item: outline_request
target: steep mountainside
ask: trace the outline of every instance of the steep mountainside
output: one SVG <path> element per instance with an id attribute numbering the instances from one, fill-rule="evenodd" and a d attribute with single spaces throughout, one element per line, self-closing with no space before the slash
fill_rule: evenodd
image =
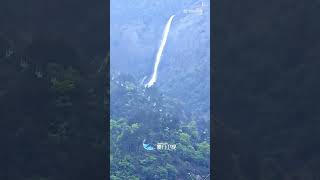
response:
<path id="1" fill-rule="evenodd" d="M 233 139 L 225 140 L 218 138 L 216 156 L 220 158 L 216 160 L 217 179 L 298 179 L 317 179 L 320 173 L 314 168 L 319 166 L 319 142 L 316 137 L 319 137 L 319 121 L 320 115 L 319 110 L 319 70 L 320 66 L 319 59 L 320 38 L 319 34 L 320 26 L 317 19 L 320 17 L 319 4 L 316 0 L 307 2 L 283 0 L 279 1 L 260 1 L 247 0 L 239 2 L 227 1 L 218 1 L 216 8 L 216 25 L 217 39 L 216 43 L 217 49 L 217 97 L 218 121 L 223 124 L 224 130 L 234 132 Z M 235 157 L 232 161 L 226 161 L 232 153 Z M 229 174 L 230 169 L 237 169 L 238 173 Z M 244 154 L 250 149 L 249 157 Z M 225 146 L 225 142 L 231 142 L 229 146 Z M 244 165 L 237 168 L 236 163 Z M 220 164 L 225 164 L 221 168 Z"/>
<path id="2" fill-rule="evenodd" d="M 171 15 L 175 15 L 162 56 L 159 67 L 158 78 L 156 85 L 160 91 L 171 97 L 179 100 L 184 103 L 184 107 L 187 112 L 192 113 L 207 124 L 202 123 L 202 127 L 208 126 L 209 120 L 209 104 L 210 58 L 210 27 L 210 16 L 209 1 L 191 0 L 193 1 L 164 1 L 160 3 L 157 1 L 142 1 L 129 3 L 124 6 L 123 1 L 111 2 L 111 69 L 114 69 L 131 74 L 135 77 L 141 79 L 146 78 L 146 80 L 150 79 L 152 72 L 156 54 L 161 40 L 163 28 Z M 184 13 L 189 10 L 194 10 L 200 7 L 203 11 L 202 15 L 195 13 Z"/>

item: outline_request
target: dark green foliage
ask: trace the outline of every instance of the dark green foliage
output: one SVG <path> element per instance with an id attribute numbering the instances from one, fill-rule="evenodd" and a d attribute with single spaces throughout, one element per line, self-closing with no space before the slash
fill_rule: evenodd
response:
<path id="1" fill-rule="evenodd" d="M 319 134 L 320 118 L 319 103 L 320 82 L 319 77 L 319 57 L 320 39 L 319 35 L 320 25 L 318 21 L 320 15 L 319 6 L 315 5 L 316 1 L 303 2 L 298 0 L 262 1 L 245 0 L 240 2 L 228 1 L 217 1 L 214 12 L 216 32 L 215 38 L 216 68 L 216 90 L 217 134 L 215 161 L 217 179 L 231 180 L 236 179 L 256 180 L 261 179 L 293 179 L 297 180 L 314 179 L 319 179 L 319 170 L 315 170 L 314 166 L 319 164 L 320 151 Z"/>
<path id="2" fill-rule="evenodd" d="M 3 0 L 0 4 L 0 137 L 1 146 L 0 151 L 0 180 L 75 180 L 106 179 L 108 166 L 107 157 L 107 127 L 106 116 L 108 108 L 104 107 L 105 91 L 109 88 L 103 84 L 107 80 L 105 66 L 97 73 L 98 68 L 107 54 L 108 46 L 108 11 L 107 1 L 65 1 L 61 0 L 47 1 L 30 0 L 26 1 L 14 0 Z"/>
<path id="3" fill-rule="evenodd" d="M 207 175 L 209 171 L 210 146 L 208 141 L 201 139 L 195 121 L 187 118 L 178 103 L 160 92 L 154 87 L 146 89 L 132 78 L 131 76 L 118 73 L 112 73 L 111 79 L 111 119 L 110 123 L 111 151 L 111 179 L 169 179 L 188 178 L 188 172 L 203 175 Z M 142 144 L 144 139 L 152 140 L 151 143 L 166 142 L 177 145 L 176 151 L 147 151 L 143 149 Z"/>
<path id="4" fill-rule="evenodd" d="M 72 93 L 79 85 L 80 81 L 80 73 L 76 70 L 71 67 L 67 68 L 65 68 L 56 64 L 49 64 L 48 67 L 48 75 L 50 79 L 50 86 L 53 90 L 55 93 L 62 94 Z"/>
<path id="5" fill-rule="evenodd" d="M 48 62 L 55 63 L 66 66 L 70 66 L 79 67 L 79 58 L 77 53 L 75 49 L 73 48 L 63 40 L 62 39 L 54 40 L 48 40 L 48 37 L 44 38 L 41 38 L 33 40 L 33 42 L 24 49 L 23 55 L 26 59 L 28 61 L 32 64 L 42 67 Z M 68 58 L 68 61 L 63 60 Z"/>
<path id="6" fill-rule="evenodd" d="M 103 120 L 105 114 L 103 89 L 102 85 L 103 81 L 102 73 L 91 72 L 83 73 L 76 67 L 63 64 L 52 63 L 47 59 L 43 59 L 41 71 L 42 76 L 38 76 L 33 68 L 38 64 L 27 66 L 20 66 L 20 53 L 15 55 L 1 62 L 0 81 L 0 125 L 3 129 L 0 131 L 1 141 L 5 144 L 0 152 L 1 169 L 0 172 L 0 179 L 50 180 L 57 179 L 63 180 L 76 179 L 104 179 L 107 167 L 107 155 L 105 154 L 107 147 L 107 143 L 106 124 Z M 65 57 L 62 61 L 69 61 Z"/>

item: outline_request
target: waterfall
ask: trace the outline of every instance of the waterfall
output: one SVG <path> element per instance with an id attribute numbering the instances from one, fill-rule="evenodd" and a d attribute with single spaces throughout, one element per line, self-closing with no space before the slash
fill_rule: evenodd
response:
<path id="1" fill-rule="evenodd" d="M 171 23 L 174 17 L 174 15 L 172 15 L 169 19 L 165 27 L 163 32 L 162 37 L 161 43 L 156 55 L 156 60 L 155 62 L 152 76 L 150 80 L 150 81 L 144 86 L 148 88 L 151 87 L 155 83 L 157 79 L 157 75 L 158 67 L 160 63 L 162 53 L 165 46 L 167 40 L 168 34 L 170 30 Z"/>

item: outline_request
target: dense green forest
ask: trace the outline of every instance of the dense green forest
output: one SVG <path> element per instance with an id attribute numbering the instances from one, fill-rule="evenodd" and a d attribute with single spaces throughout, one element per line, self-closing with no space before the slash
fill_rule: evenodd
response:
<path id="1" fill-rule="evenodd" d="M 110 49 L 111 57 L 110 66 L 111 70 L 110 85 L 110 112 L 111 118 L 110 122 L 111 162 L 111 178 L 115 180 L 126 179 L 136 179 L 147 180 L 156 179 L 160 180 L 171 179 L 203 179 L 210 174 L 210 82 L 209 19 L 210 10 L 208 6 L 209 1 L 189 0 L 174 1 L 168 0 L 161 1 L 137 0 L 132 1 L 124 0 L 111 0 Z M 145 150 L 145 142 L 156 147 L 157 143 L 166 143 L 176 145 L 176 150 L 169 151 L 163 150 Z M 185 9 L 194 9 L 199 7 L 203 8 L 201 15 L 195 15 L 191 13 L 185 13 Z M 156 82 L 150 87 L 148 82 Z"/>
<path id="2" fill-rule="evenodd" d="M 217 114 L 215 156 L 214 165 L 217 179 L 276 180 L 319 180 L 320 145 L 319 140 L 319 79 L 319 57 L 320 39 L 319 35 L 320 25 L 318 21 L 320 16 L 319 3 L 313 0 L 307 2 L 282 0 L 278 1 L 258 1 L 247 0 L 239 2 L 227 1 L 217 1 L 215 7 L 213 25 L 216 29 L 214 48 L 216 59 L 216 93 L 215 110 Z"/>
<path id="3" fill-rule="evenodd" d="M 0 180 L 36 180 L 107 179 L 108 157 L 106 153 L 108 145 L 106 129 L 109 124 L 103 119 L 106 119 L 107 109 L 104 105 L 106 84 L 105 69 L 100 68 L 107 54 L 108 46 L 107 36 L 108 28 L 108 20 L 107 1 L 64 1 L 60 0 L 46 1 L 30 0 L 26 1 L 14 0 L 1 0 L 0 5 L 0 135 L 1 140 L 0 157 Z"/>
<path id="4" fill-rule="evenodd" d="M 100 68 L 107 49 L 108 20 L 107 1 L 77 1 L 1 0 L 0 12 L 0 136 L 1 140 L 0 157 L 0 180 L 41 180 L 106 179 L 108 150 L 108 137 L 107 130 L 109 102 L 108 85 L 108 70 Z M 319 180 L 319 125 L 319 60 L 319 4 L 316 0 L 306 1 L 291 0 L 265 1 L 246 0 L 242 1 L 225 1 L 214 1 L 212 24 L 214 32 L 212 36 L 215 60 L 214 81 L 210 86 L 215 89 L 212 114 L 217 118 L 211 120 L 215 125 L 212 139 L 214 151 L 212 166 L 214 166 L 216 179 L 233 180 Z M 207 156 L 208 140 L 204 138 L 194 124 L 195 119 L 181 115 L 179 103 L 161 94 L 157 88 L 144 92 L 135 78 L 122 79 L 120 75 L 115 75 L 113 92 L 121 94 L 118 104 L 132 103 L 138 107 L 146 108 L 150 114 L 141 113 L 141 109 L 127 109 L 136 116 L 128 116 L 127 112 L 117 111 L 117 115 L 110 120 L 111 132 L 111 151 L 128 154 L 124 159 L 117 153 L 110 159 L 113 171 L 112 179 L 147 177 L 168 178 L 185 178 L 187 172 L 201 173 L 207 170 L 207 162 L 200 160 Z M 163 137 L 182 146 L 181 151 L 163 153 L 141 151 L 145 131 L 155 138 Z M 149 116 L 164 117 L 162 122 L 149 121 Z M 137 144 L 127 144 L 122 142 L 134 136 Z M 143 129 L 142 122 L 156 126 L 150 129 Z M 157 129 L 169 126 L 168 134 Z M 168 118 L 161 112 L 159 108 L 168 110 Z M 136 174 L 137 169 L 142 170 L 140 174 Z M 191 162 L 197 165 L 194 170 Z M 153 109 L 154 101 L 158 106 Z"/>
<path id="5" fill-rule="evenodd" d="M 111 107 L 110 134 L 111 147 L 111 179 L 115 180 L 130 179 L 186 179 L 190 178 L 188 172 L 193 176 L 198 175 L 207 176 L 209 172 L 210 156 L 210 148 L 208 136 L 198 129 L 196 122 L 197 120 L 191 117 L 185 115 L 178 102 L 171 98 L 167 97 L 159 91 L 156 87 L 146 88 L 130 75 L 118 73 L 111 73 L 110 96 L 112 104 Z M 147 151 L 143 149 L 142 143 L 145 138 L 152 139 L 153 143 L 160 142 L 166 142 L 177 146 L 175 151 Z"/>
<path id="6" fill-rule="evenodd" d="M 24 51 L 18 52 L 11 46 L 2 46 L 2 55 L 0 61 L 1 66 L 0 77 L 0 96 L 1 140 L 4 144 L 1 151 L 1 162 L 0 179 L 38 180 L 69 179 L 101 179 L 106 176 L 103 173 L 107 163 L 105 152 L 107 146 L 105 129 L 108 125 L 103 121 L 105 109 L 103 105 L 104 100 L 103 85 L 104 80 L 103 73 L 98 73 L 98 66 L 93 65 L 85 70 L 77 63 L 71 63 L 79 58 L 74 53 L 73 48 L 60 41 L 54 41 L 38 40 L 26 47 Z M 1 43 L 5 44 L 5 38 L 1 38 Z"/>

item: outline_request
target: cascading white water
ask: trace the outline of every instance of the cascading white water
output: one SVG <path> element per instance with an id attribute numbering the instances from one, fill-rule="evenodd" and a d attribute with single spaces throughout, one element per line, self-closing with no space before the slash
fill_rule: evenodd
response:
<path id="1" fill-rule="evenodd" d="M 154 66 L 154 68 L 152 76 L 150 80 L 150 81 L 144 86 L 148 88 L 150 87 L 155 83 L 157 79 L 157 75 L 158 67 L 160 63 L 162 53 L 166 43 L 169 31 L 170 31 L 170 27 L 173 19 L 175 15 L 172 15 L 169 19 L 164 29 L 160 46 L 157 52 L 156 56 L 156 60 Z"/>

